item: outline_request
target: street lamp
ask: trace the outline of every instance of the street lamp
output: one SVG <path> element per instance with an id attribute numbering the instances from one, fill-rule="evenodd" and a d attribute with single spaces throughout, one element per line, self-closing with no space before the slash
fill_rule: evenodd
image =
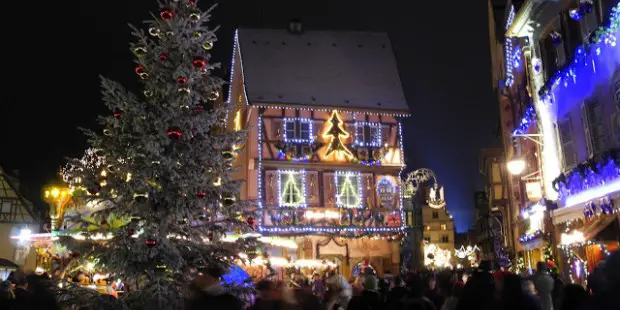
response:
<path id="1" fill-rule="evenodd" d="M 513 175 L 520 175 L 524 170 L 526 166 L 526 162 L 523 159 L 519 158 L 513 158 L 512 160 L 507 163 L 507 168 L 509 172 Z"/>

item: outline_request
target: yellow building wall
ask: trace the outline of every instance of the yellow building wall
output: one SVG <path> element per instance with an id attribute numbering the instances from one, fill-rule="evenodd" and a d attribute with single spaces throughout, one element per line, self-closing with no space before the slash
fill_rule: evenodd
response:
<path id="1" fill-rule="evenodd" d="M 23 227 L 23 224 L 0 224 L 0 258 L 8 260 L 17 264 L 21 267 L 26 270 L 33 270 L 36 266 L 36 254 L 34 246 L 30 248 L 28 254 L 23 262 L 17 262 L 15 257 L 17 248 L 16 244 L 16 240 L 10 240 L 11 235 L 19 235 L 19 229 Z"/>

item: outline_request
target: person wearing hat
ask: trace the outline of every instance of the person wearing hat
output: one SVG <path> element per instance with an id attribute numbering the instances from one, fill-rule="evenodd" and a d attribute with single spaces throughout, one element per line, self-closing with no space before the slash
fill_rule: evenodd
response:
<path id="1" fill-rule="evenodd" d="M 224 274 L 224 269 L 217 266 L 211 266 L 199 269 L 196 277 L 190 285 L 195 294 L 186 304 L 186 310 L 213 309 L 240 310 L 244 308 L 243 302 L 227 292 L 225 290 L 220 283 L 221 278 Z"/>

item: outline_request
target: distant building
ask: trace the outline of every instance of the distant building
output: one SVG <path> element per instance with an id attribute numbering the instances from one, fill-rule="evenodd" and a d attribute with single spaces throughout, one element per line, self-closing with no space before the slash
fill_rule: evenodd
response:
<path id="1" fill-rule="evenodd" d="M 426 202 L 422 209 L 423 224 L 424 224 L 423 232 L 424 246 L 428 246 L 430 244 L 434 245 L 443 250 L 449 251 L 450 255 L 453 256 L 455 247 L 455 233 L 454 222 L 449 212 L 446 208 L 446 202 L 444 198 L 443 187 L 441 186 L 436 186 L 427 189 Z M 453 266 L 454 262 L 452 259 L 451 263 Z"/>
<path id="2" fill-rule="evenodd" d="M 4 280 L 8 272 L 15 270 L 18 266 L 27 269 L 34 269 L 36 264 L 36 256 L 35 251 L 30 242 L 21 242 L 17 237 L 21 235 L 22 239 L 27 239 L 28 235 L 38 231 L 39 226 L 35 219 L 32 203 L 25 199 L 19 192 L 19 184 L 18 179 L 8 175 L 0 166 L 0 279 Z"/>

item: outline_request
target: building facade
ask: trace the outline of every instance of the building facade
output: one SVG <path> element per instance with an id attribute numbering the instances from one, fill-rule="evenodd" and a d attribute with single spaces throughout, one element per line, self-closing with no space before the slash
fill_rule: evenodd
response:
<path id="1" fill-rule="evenodd" d="M 422 208 L 423 230 L 424 262 L 424 266 L 441 267 L 455 266 L 454 254 L 455 246 L 455 233 L 454 222 L 450 213 L 446 208 L 446 202 L 444 198 L 443 187 L 437 185 L 433 187 L 428 188 L 426 204 Z M 428 256 L 431 254 L 432 258 Z"/>
<path id="2" fill-rule="evenodd" d="M 0 279 L 5 279 L 7 274 L 18 267 L 33 270 L 36 264 L 36 255 L 33 247 L 31 247 L 29 242 L 23 242 L 31 234 L 37 232 L 39 228 L 33 209 L 32 203 L 25 199 L 19 192 L 19 183 L 17 179 L 9 175 L 0 166 Z"/>
<path id="3" fill-rule="evenodd" d="M 236 164 L 239 168 L 236 177 L 246 181 L 239 194 L 240 199 L 256 202 L 256 219 L 252 219 L 257 231 L 264 235 L 285 237 L 298 243 L 298 250 L 272 253 L 290 259 L 323 259 L 336 262 L 345 277 L 357 271 L 360 265 L 371 266 L 381 275 L 385 270 L 397 271 L 400 257 L 398 241 L 404 232 L 403 199 L 400 174 L 404 166 L 404 159 L 400 118 L 408 116 L 409 110 L 403 94 L 390 42 L 386 35 L 377 33 L 301 31 L 299 26 L 289 30 L 239 29 L 236 34 L 230 87 L 228 99 L 234 109 L 229 118 L 229 128 L 248 131 L 248 141 L 238 151 Z"/>
<path id="4" fill-rule="evenodd" d="M 498 86 L 504 143 L 509 169 L 515 176 L 509 179 L 513 196 L 511 200 L 515 210 L 515 237 L 519 235 L 516 249 L 526 266 L 538 261 L 554 260 L 574 282 L 584 283 L 588 271 L 610 251 L 617 248 L 618 209 L 612 205 L 618 195 L 616 163 L 619 131 L 618 115 L 620 51 L 617 47 L 620 6 L 615 0 L 581 0 L 577 1 L 510 1 L 506 4 L 503 39 L 495 39 L 496 47 L 501 45 L 503 58 L 503 74 Z"/>

